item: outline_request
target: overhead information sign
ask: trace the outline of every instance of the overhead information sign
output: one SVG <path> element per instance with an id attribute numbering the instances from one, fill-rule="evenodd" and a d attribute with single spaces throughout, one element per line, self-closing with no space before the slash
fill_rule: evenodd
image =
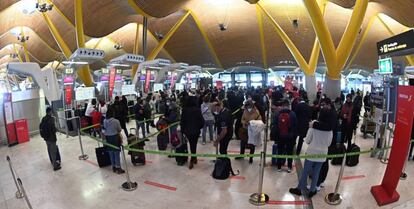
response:
<path id="1" fill-rule="evenodd" d="M 377 43 L 377 52 L 379 56 L 387 55 L 390 56 L 401 56 L 410 54 L 414 53 L 414 29 L 413 29 L 411 30 L 410 30 L 400 34 L 384 40 Z"/>
<path id="2" fill-rule="evenodd" d="M 382 74 L 389 74 L 393 73 L 393 69 L 392 58 L 384 58 L 386 59 L 381 59 L 378 61 L 379 67 L 379 73 Z"/>
<path id="3" fill-rule="evenodd" d="M 95 91 L 95 87 L 81 87 L 83 88 L 78 88 L 76 89 L 75 98 L 77 101 L 93 99 L 95 97 L 94 95 Z"/>

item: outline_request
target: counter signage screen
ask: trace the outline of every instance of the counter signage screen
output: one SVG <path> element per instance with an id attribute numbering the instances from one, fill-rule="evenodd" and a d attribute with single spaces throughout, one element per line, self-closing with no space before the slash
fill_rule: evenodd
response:
<path id="1" fill-rule="evenodd" d="M 96 87 L 84 87 L 76 89 L 75 98 L 77 101 L 88 100 L 94 98 L 95 88 Z"/>
<path id="2" fill-rule="evenodd" d="M 151 70 L 147 69 L 146 73 L 145 84 L 145 93 L 148 93 L 149 92 L 151 77 Z"/>

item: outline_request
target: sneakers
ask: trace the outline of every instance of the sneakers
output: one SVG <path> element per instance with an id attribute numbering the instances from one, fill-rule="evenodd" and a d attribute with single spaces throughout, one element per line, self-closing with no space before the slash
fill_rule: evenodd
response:
<path id="1" fill-rule="evenodd" d="M 206 145 L 206 142 L 204 141 L 203 140 L 202 145 Z"/>
<path id="2" fill-rule="evenodd" d="M 61 166 L 59 165 L 55 167 L 52 169 L 55 171 L 57 171 L 61 169 Z"/>
<path id="3" fill-rule="evenodd" d="M 121 168 L 117 168 L 116 171 L 117 174 L 122 174 L 126 172 Z"/>
<path id="4" fill-rule="evenodd" d="M 298 196 L 301 196 L 302 194 L 301 190 L 298 188 L 290 188 L 289 191 L 290 193 Z"/>
<path id="5" fill-rule="evenodd" d="M 278 170 L 278 172 L 282 172 L 282 168 L 278 168 L 277 172 Z"/>
<path id="6" fill-rule="evenodd" d="M 321 186 L 317 186 L 316 189 L 318 191 L 320 191 L 322 187 L 322 184 Z M 308 184 L 307 189 L 310 190 L 310 186 Z"/>
<path id="7" fill-rule="evenodd" d="M 290 169 L 289 167 L 287 170 L 287 173 L 291 173 L 292 171 L 291 167 Z"/>
<path id="8" fill-rule="evenodd" d="M 322 182 L 319 187 L 322 188 L 326 187 L 325 186 L 324 182 Z"/>

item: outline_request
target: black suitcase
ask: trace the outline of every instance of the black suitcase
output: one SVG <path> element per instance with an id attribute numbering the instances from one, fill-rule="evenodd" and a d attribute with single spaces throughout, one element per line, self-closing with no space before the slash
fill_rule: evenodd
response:
<path id="1" fill-rule="evenodd" d="M 338 144 L 336 144 L 332 149 L 331 154 L 344 154 L 346 152 L 346 148 L 344 144 L 340 143 Z M 342 165 L 343 157 L 336 157 L 332 158 L 331 164 L 334 165 Z"/>
<path id="2" fill-rule="evenodd" d="M 135 128 L 131 128 L 130 130 L 130 134 L 128 136 L 128 145 L 132 144 L 134 145 L 130 147 L 134 149 L 144 150 L 145 142 L 138 138 L 136 135 L 132 134 L 133 130 L 135 130 L 135 134 L 136 134 L 136 130 Z M 128 154 L 131 155 L 131 163 L 134 165 L 145 165 L 146 157 L 145 159 L 145 154 L 146 153 L 142 152 L 129 151 Z M 138 142 L 140 143 L 135 143 Z"/>
<path id="3" fill-rule="evenodd" d="M 358 165 L 359 161 L 359 155 L 350 155 L 352 156 L 347 156 L 346 159 L 346 165 L 352 167 Z M 353 152 L 360 152 L 360 147 L 358 145 L 354 144 L 352 144 L 348 149 L 347 151 L 348 153 Z"/>
<path id="4" fill-rule="evenodd" d="M 97 161 L 100 168 L 108 166 L 112 165 L 111 164 L 110 158 L 108 153 L 106 147 L 96 147 L 95 150 Z"/>
<path id="5" fill-rule="evenodd" d="M 157 135 L 157 141 L 158 149 L 161 151 L 165 151 L 167 148 L 169 142 L 169 138 L 168 133 L 161 133 Z"/>
<path id="6" fill-rule="evenodd" d="M 188 152 L 187 140 L 182 134 L 181 137 L 181 141 L 180 145 L 178 145 L 175 149 L 175 153 L 183 153 L 187 154 Z M 184 165 L 188 160 L 188 156 L 175 156 L 175 160 L 177 163 L 177 165 Z"/>

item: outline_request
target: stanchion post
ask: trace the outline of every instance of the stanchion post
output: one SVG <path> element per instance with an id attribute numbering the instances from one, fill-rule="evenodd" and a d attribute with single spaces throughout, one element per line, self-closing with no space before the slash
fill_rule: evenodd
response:
<path id="1" fill-rule="evenodd" d="M 128 180 L 121 185 L 121 186 L 123 190 L 128 191 L 132 191 L 136 189 L 138 185 L 137 182 L 131 182 L 129 174 L 128 166 L 127 163 L 124 148 L 122 144 L 120 147 L 121 148 L 122 156 L 125 168 L 126 174 L 126 180 Z"/>
<path id="2" fill-rule="evenodd" d="M 33 209 L 31 204 L 28 198 L 27 193 L 26 193 L 21 180 L 22 179 L 18 178 L 17 181 L 23 193 L 24 197 L 29 209 Z"/>
<path id="3" fill-rule="evenodd" d="M 267 194 L 263 193 L 263 187 L 264 171 L 266 160 L 267 139 L 267 135 L 266 134 L 263 140 L 264 140 L 263 149 L 261 153 L 260 162 L 259 179 L 258 188 L 258 192 L 251 195 L 250 194 L 249 202 L 254 205 L 259 206 L 265 205 L 269 200 L 269 196 Z"/>
<path id="4" fill-rule="evenodd" d="M 80 117 L 77 117 L 79 121 L 78 130 L 79 144 L 80 142 L 81 155 L 79 156 L 79 160 L 87 160 L 88 158 L 88 154 L 87 156 L 84 152 L 81 136 L 81 124 Z"/>
<path id="5" fill-rule="evenodd" d="M 24 194 L 22 193 L 20 188 L 17 182 L 13 167 L 11 161 L 10 157 L 8 156 L 7 155 L 6 160 L 7 160 L 9 164 L 10 170 L 12 174 L 13 179 L 17 189 L 16 194 L 15 192 L 15 196 L 18 200 L 19 199 L 24 197 Z"/>
<path id="6" fill-rule="evenodd" d="M 345 166 L 346 158 L 346 154 L 347 156 L 346 152 L 344 155 L 337 182 L 335 189 L 333 193 L 329 193 L 329 194 L 325 196 L 325 202 L 331 205 L 339 205 L 342 201 L 342 196 L 338 193 L 340 185 L 342 179 Z"/>

